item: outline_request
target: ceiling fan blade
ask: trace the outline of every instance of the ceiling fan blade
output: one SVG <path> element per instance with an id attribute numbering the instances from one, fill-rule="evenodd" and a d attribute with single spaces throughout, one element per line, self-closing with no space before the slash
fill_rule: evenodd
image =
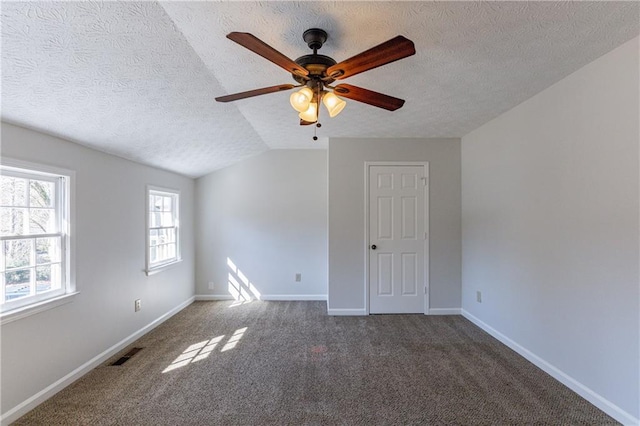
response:
<path id="1" fill-rule="evenodd" d="M 380 93 L 348 84 L 339 84 L 334 89 L 334 93 L 339 96 L 347 98 L 374 106 L 385 109 L 390 111 L 394 111 L 402 107 L 405 102 L 404 100 Z"/>
<path id="2" fill-rule="evenodd" d="M 219 97 L 215 98 L 216 101 L 221 102 L 228 102 L 271 93 L 293 89 L 291 88 L 297 87 L 291 84 L 283 84 L 280 85 L 262 88 L 234 94 Z"/>
<path id="3" fill-rule="evenodd" d="M 256 37 L 249 33 L 235 32 L 231 32 L 226 37 L 259 55 L 281 67 L 290 73 L 301 76 L 307 76 L 309 72 L 307 70 Z"/>
<path id="4" fill-rule="evenodd" d="M 343 79 L 374 68 L 396 61 L 415 54 L 414 42 L 402 36 L 397 36 L 385 42 L 359 54 L 330 67 L 326 71 L 326 75 L 334 79 Z"/>
<path id="5" fill-rule="evenodd" d="M 315 124 L 315 122 L 311 122 L 301 119 L 300 120 L 300 124 L 301 126 L 305 126 Z"/>

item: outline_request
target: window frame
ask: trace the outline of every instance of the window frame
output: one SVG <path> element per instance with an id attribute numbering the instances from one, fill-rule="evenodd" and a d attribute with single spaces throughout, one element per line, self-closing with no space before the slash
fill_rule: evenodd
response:
<path id="1" fill-rule="evenodd" d="M 0 301 L 0 323 L 3 324 L 53 308 L 72 301 L 77 294 L 75 276 L 75 171 L 48 165 L 3 157 L 0 161 L 0 175 L 54 182 L 56 186 L 56 197 L 54 208 L 58 225 L 58 232 L 51 234 L 33 234 L 21 236 L 16 236 L 15 240 L 42 238 L 49 236 L 60 236 L 61 240 L 60 265 L 61 281 L 61 288 L 59 289 L 29 296 L 5 303 L 4 299 Z M 2 236 L 1 242 L 15 239 L 10 236 Z"/>
<path id="2" fill-rule="evenodd" d="M 147 185 L 145 193 L 146 194 L 145 211 L 145 238 L 146 246 L 145 250 L 146 254 L 146 266 L 145 271 L 148 276 L 152 275 L 177 264 L 182 261 L 180 245 L 181 247 L 180 216 L 180 190 L 152 185 Z M 175 234 L 175 239 L 176 249 L 175 257 L 165 261 L 158 262 L 151 264 L 151 242 L 150 231 L 152 230 L 150 217 L 151 209 L 150 195 L 170 196 L 173 200 L 172 203 L 173 207 L 172 211 Z M 152 229 L 158 229 L 158 227 Z"/>

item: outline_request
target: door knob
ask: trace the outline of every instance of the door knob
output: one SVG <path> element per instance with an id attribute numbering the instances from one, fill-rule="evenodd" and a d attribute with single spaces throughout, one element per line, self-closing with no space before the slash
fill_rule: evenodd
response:
<path id="1" fill-rule="evenodd" d="M 374 250 L 376 250 L 377 247 L 374 243 L 372 246 L 371 244 L 371 249 Z"/>

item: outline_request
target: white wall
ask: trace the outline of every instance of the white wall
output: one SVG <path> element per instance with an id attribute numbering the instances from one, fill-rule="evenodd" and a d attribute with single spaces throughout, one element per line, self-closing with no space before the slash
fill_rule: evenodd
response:
<path id="1" fill-rule="evenodd" d="M 628 423 L 640 416 L 639 373 L 639 125 L 638 42 L 636 38 L 593 62 L 532 98 L 464 137 L 462 143 L 463 309 L 514 342 L 619 408 L 608 406 L 604 400 L 595 402 Z M 476 291 L 482 291 L 482 303 L 476 302 Z"/>
<path id="2" fill-rule="evenodd" d="M 330 314 L 364 314 L 366 309 L 365 302 L 365 197 L 364 166 L 366 161 L 429 161 L 429 190 L 430 276 L 429 300 L 431 309 L 459 309 L 461 293 L 460 143 L 460 139 L 375 139 L 331 138 L 329 142 L 329 284 L 328 302 Z"/>
<path id="3" fill-rule="evenodd" d="M 327 287 L 327 181 L 326 150 L 272 150 L 201 178 L 196 182 L 197 215 L 197 257 L 196 292 L 199 296 L 214 297 L 229 297 L 229 273 L 243 288 L 247 287 L 235 271 L 231 271 L 226 259 L 230 259 L 254 287 L 263 299 L 326 299 Z M 302 281 L 295 282 L 295 273 L 302 273 Z M 209 289 L 209 282 L 215 283 L 213 289 Z"/>
<path id="4" fill-rule="evenodd" d="M 2 122 L 2 156 L 76 170 L 76 282 L 79 293 L 74 302 L 2 325 L 1 369 L 2 409 L 3 415 L 111 347 L 190 299 L 194 293 L 194 254 L 193 217 L 194 183 L 192 179 L 156 169 L 92 150 L 60 139 Z M 145 234 L 146 184 L 181 189 L 182 263 L 149 277 L 145 276 Z M 142 311 L 134 313 L 134 299 L 142 299 Z"/>

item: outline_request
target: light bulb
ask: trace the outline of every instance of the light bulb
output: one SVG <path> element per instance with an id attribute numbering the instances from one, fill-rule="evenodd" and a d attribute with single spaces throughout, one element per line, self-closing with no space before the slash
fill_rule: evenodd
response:
<path id="1" fill-rule="evenodd" d="M 309 105 L 313 96 L 313 93 L 311 89 L 307 87 L 305 87 L 300 90 L 293 93 L 290 97 L 290 102 L 293 108 L 297 111 L 301 113 L 306 111 L 309 107 Z"/>
<path id="2" fill-rule="evenodd" d="M 345 101 L 341 99 L 333 93 L 328 92 L 323 95 L 323 102 L 328 111 L 331 118 L 336 116 L 343 110 L 346 105 Z"/>
<path id="3" fill-rule="evenodd" d="M 302 120 L 312 123 L 317 121 L 317 112 L 318 104 L 314 102 L 310 103 L 307 110 L 303 112 L 300 113 L 299 116 Z"/>

